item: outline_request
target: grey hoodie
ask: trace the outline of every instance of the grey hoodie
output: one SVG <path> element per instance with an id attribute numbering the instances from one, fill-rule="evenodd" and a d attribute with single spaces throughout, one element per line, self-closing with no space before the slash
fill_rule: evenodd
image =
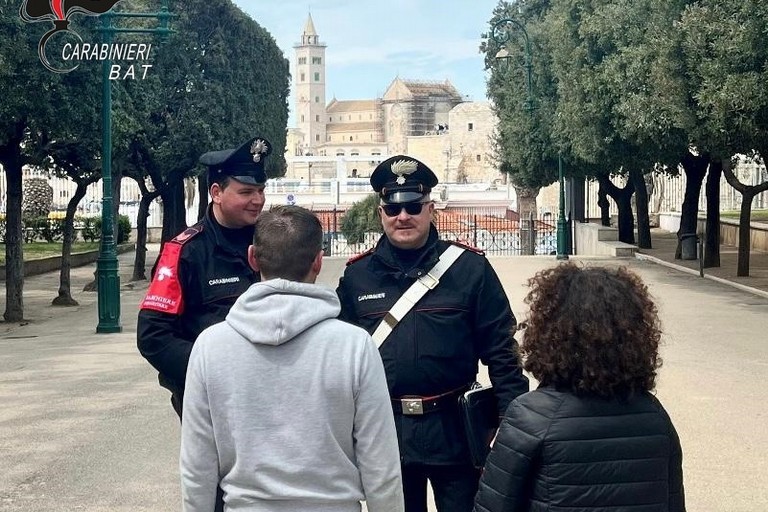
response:
<path id="1" fill-rule="evenodd" d="M 253 284 L 235 303 L 225 320 L 203 331 L 195 342 L 188 366 L 183 411 L 180 468 L 184 512 L 212 512 L 218 482 L 225 492 L 225 511 L 360 511 L 360 500 L 366 500 L 369 512 L 404 511 L 398 447 L 393 416 L 383 367 L 377 348 L 366 331 L 336 319 L 341 307 L 334 291 L 323 286 L 276 279 Z"/>

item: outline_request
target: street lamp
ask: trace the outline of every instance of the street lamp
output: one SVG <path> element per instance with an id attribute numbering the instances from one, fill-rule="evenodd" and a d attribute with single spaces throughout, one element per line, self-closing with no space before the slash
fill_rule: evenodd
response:
<path id="1" fill-rule="evenodd" d="M 511 38 L 512 30 L 508 27 L 511 25 L 523 34 L 525 46 L 525 54 L 524 66 L 526 72 L 527 98 L 525 104 L 525 108 L 531 115 L 535 107 L 532 85 L 532 56 L 530 40 L 524 26 L 516 20 L 511 18 L 503 18 L 495 23 L 491 32 L 491 37 L 502 48 L 496 53 L 495 58 L 501 60 L 508 60 L 511 56 L 506 47 Z M 559 201 L 557 227 L 557 238 L 556 257 L 559 261 L 568 259 L 566 247 L 566 236 L 567 224 L 565 218 L 565 202 L 563 168 L 561 154 L 558 150 L 558 167 Z"/>
<path id="2" fill-rule="evenodd" d="M 113 223 L 112 171 L 111 110 L 111 81 L 110 76 L 112 65 L 111 57 L 102 61 L 102 195 L 102 232 L 99 257 L 97 264 L 98 318 L 97 333 L 113 333 L 122 331 L 120 323 L 120 300 L 119 293 L 120 283 Z M 102 42 L 108 49 L 112 43 L 115 33 L 141 33 L 160 34 L 163 39 L 172 32 L 167 25 L 172 14 L 168 11 L 167 0 L 161 0 L 161 11 L 149 13 L 107 12 L 101 15 L 102 26 L 99 30 L 102 35 Z M 118 18 L 156 18 L 159 22 L 159 27 L 153 29 L 137 28 L 118 28 L 114 26 L 113 19 Z"/>

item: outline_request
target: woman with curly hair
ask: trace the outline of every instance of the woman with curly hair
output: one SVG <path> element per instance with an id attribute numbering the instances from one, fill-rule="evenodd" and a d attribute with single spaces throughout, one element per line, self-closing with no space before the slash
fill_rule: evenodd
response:
<path id="1" fill-rule="evenodd" d="M 652 392 L 661 360 L 658 353 L 661 332 L 657 309 L 640 277 L 625 268 L 580 267 L 570 263 L 541 271 L 528 282 L 532 288 L 524 301 L 531 306 L 524 337 L 519 349 L 525 367 L 540 383 L 538 389 L 518 397 L 507 409 L 481 479 L 474 511 L 504 511 L 675 512 L 685 511 L 680 441 L 670 418 Z"/>

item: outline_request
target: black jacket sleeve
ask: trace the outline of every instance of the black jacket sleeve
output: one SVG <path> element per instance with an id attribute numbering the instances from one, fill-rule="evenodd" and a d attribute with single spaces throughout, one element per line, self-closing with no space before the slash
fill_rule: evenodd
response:
<path id="1" fill-rule="evenodd" d="M 161 374 L 161 384 L 163 379 L 170 380 L 170 384 L 179 390 L 183 390 L 185 380 L 187 365 L 195 339 L 184 326 L 184 312 L 171 313 L 142 308 L 139 312 L 137 327 L 137 344 L 140 354 Z M 194 292 L 195 284 L 192 278 L 195 274 L 184 260 L 180 260 L 175 268 L 178 274 L 183 303 L 189 308 L 189 301 L 200 301 Z"/>
<path id="2" fill-rule="evenodd" d="M 671 453 L 669 463 L 669 512 L 685 512 L 686 508 L 685 503 L 682 468 L 682 451 L 679 437 L 675 429 L 670 420 Z"/>
<path id="3" fill-rule="evenodd" d="M 181 316 L 149 310 L 141 310 L 138 317 L 137 334 L 137 345 L 141 354 L 161 375 L 175 383 L 178 387 L 183 388 L 185 380 L 187 365 L 194 341 L 182 338 L 180 325 Z"/>
<path id="4" fill-rule="evenodd" d="M 516 342 L 513 336 L 516 321 L 510 307 L 509 302 L 498 277 L 488 261 L 483 259 L 483 275 L 474 306 L 475 316 L 475 343 L 479 358 L 488 368 L 490 379 L 498 399 L 499 416 L 503 415 L 508 406 L 516 397 L 529 390 L 528 378 L 523 375 L 516 353 Z"/>
<path id="5" fill-rule="evenodd" d="M 336 289 L 336 293 L 339 298 L 341 306 L 341 310 L 338 318 L 344 321 L 349 323 L 356 324 L 356 318 L 354 318 L 353 312 L 352 308 L 348 304 L 348 299 L 345 288 L 344 283 L 344 277 L 342 276 Z"/>

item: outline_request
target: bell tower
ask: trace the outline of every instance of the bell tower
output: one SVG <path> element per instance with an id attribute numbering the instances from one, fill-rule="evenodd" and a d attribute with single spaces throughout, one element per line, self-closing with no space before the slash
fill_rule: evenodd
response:
<path id="1" fill-rule="evenodd" d="M 296 117 L 297 127 L 303 136 L 302 150 L 304 154 L 318 155 L 317 147 L 326 143 L 325 86 L 325 53 L 326 45 L 320 41 L 316 31 L 310 13 L 303 30 L 300 43 L 295 44 L 294 81 Z"/>

